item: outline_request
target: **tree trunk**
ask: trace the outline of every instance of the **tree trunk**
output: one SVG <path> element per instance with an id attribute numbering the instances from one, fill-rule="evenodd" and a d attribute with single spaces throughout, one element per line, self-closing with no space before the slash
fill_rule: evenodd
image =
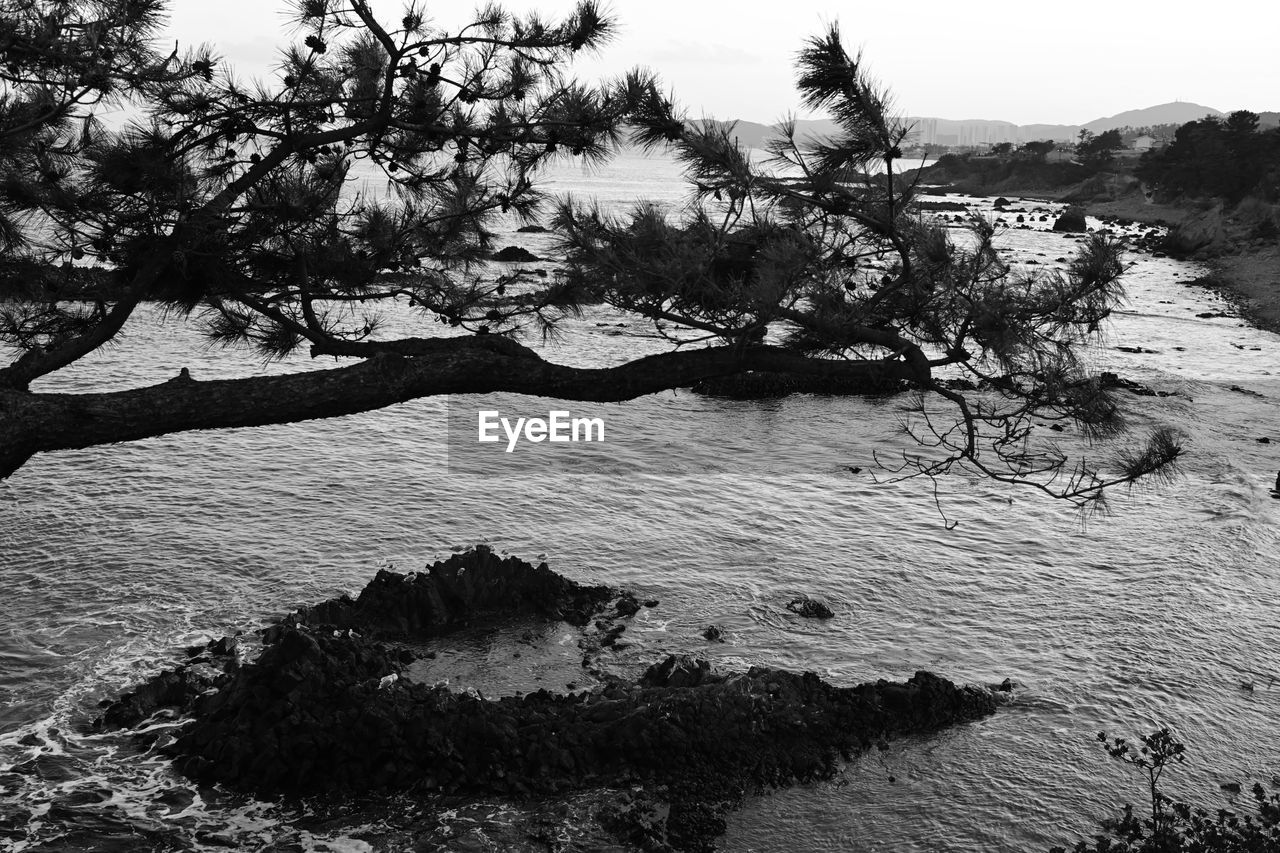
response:
<path id="1" fill-rule="evenodd" d="M 841 361 L 810 359 L 773 346 L 717 347 L 653 355 L 610 368 L 575 368 L 550 363 L 525 350 L 479 347 L 463 337 L 456 349 L 408 357 L 385 354 L 336 369 L 230 380 L 196 381 L 184 370 L 178 377 L 158 385 L 110 393 L 78 394 L 34 393 L 0 387 L 0 479 L 9 476 L 36 453 L 130 441 L 182 431 L 253 426 L 334 417 L 376 409 L 418 398 L 438 395 L 508 392 L 568 400 L 617 402 L 743 370 L 769 370 L 881 381 L 922 378 L 902 360 Z"/>

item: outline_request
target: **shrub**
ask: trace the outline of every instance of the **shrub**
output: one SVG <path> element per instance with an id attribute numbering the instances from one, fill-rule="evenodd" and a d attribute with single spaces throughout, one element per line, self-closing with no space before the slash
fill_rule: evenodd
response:
<path id="1" fill-rule="evenodd" d="M 1271 792 L 1256 782 L 1250 790 L 1253 813 L 1241 815 L 1225 808 L 1211 812 L 1173 799 L 1159 789 L 1164 770 L 1185 760 L 1185 746 L 1165 727 L 1158 731 L 1141 738 L 1141 746 L 1136 747 L 1122 738 L 1108 739 L 1104 732 L 1097 735 L 1110 756 L 1139 770 L 1146 778 L 1150 800 L 1150 816 L 1139 819 L 1131 804 L 1124 805 L 1119 816 L 1102 821 L 1103 833 L 1094 836 L 1092 841 L 1079 840 L 1070 850 L 1074 853 L 1246 853 L 1263 853 L 1280 850 L 1280 788 L 1273 779 Z M 1067 848 L 1054 847 L 1050 853 L 1067 853 Z"/>

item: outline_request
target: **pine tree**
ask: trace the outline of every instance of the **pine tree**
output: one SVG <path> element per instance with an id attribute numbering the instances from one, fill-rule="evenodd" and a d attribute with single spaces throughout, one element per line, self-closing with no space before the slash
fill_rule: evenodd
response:
<path id="1" fill-rule="evenodd" d="M 799 87 L 807 107 L 830 112 L 842 129 L 835 139 L 807 142 L 789 126 L 764 169 L 734 142 L 731 128 L 687 122 L 647 72 L 588 87 L 565 76 L 573 55 L 605 45 L 615 25 L 588 1 L 558 22 L 486 6 L 466 28 L 444 32 L 413 5 L 392 25 L 379 21 L 366 1 L 304 0 L 294 5 L 295 30 L 273 79 L 242 84 L 210 49 L 165 54 L 151 47 L 162 8 L 158 0 L 2 0 L 0 50 L 0 229 L 11 297 L 0 312 L 0 340 L 17 354 L 0 372 L 0 477 L 9 475 L 34 453 L 138 439 L 186 430 L 266 424 L 344 415 L 434 394 L 509 391 L 573 400 L 621 400 L 751 369 L 903 381 L 954 408 L 947 417 L 920 403 L 924 440 L 938 453 L 906 459 L 911 471 L 932 476 L 964 463 L 998 479 L 1029 482 L 1078 502 L 1097 497 L 1105 486 L 1167 469 L 1181 451 L 1166 431 L 1105 474 L 1051 451 L 1031 449 L 1032 417 L 1072 418 L 1101 435 L 1118 426 L 1118 411 L 1078 358 L 1081 345 L 1121 297 L 1119 249 L 1096 237 L 1064 275 L 1014 274 L 993 249 L 991 228 L 976 223 L 971 242 L 960 245 L 914 212 L 915 189 L 898 173 L 905 128 L 834 30 L 808 44 L 801 57 Z M 689 168 L 700 206 L 689 222 L 676 225 L 650 208 L 624 222 L 565 206 L 555 216 L 571 255 L 567 274 L 533 289 L 475 275 L 500 215 L 532 220 L 545 200 L 534 185 L 538 167 L 556 156 L 603 159 L 622 141 L 629 124 L 643 146 L 670 145 Z M 144 302 L 158 303 L 199 323 L 211 340 L 280 359 L 298 350 L 340 359 L 338 368 L 202 382 L 186 373 L 160 385 L 99 394 L 44 393 L 30 386 L 114 339 Z M 551 363 L 517 339 L 523 331 L 552 331 L 562 316 L 596 300 L 706 332 L 706 341 L 611 367 L 586 369 Z M 394 302 L 413 311 L 426 332 L 393 340 L 378 334 L 381 307 Z M 345 193 L 349 170 L 360 160 L 381 172 L 393 190 L 388 198 Z M 106 128 L 95 117 L 96 105 L 109 100 L 134 116 L 122 129 Z M 970 372 L 987 389 L 970 395 L 937 377 L 945 368 Z M 102 264 L 87 285 L 72 262 Z M 32 269 L 60 272 L 24 287 Z"/>

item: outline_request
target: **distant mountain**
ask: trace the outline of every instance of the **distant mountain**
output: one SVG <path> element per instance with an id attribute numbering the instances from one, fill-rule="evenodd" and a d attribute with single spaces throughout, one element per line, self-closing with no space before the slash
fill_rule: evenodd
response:
<path id="1" fill-rule="evenodd" d="M 1097 119 L 1084 125 L 1084 129 L 1097 133 L 1108 130 L 1126 127 L 1149 127 L 1164 124 L 1173 124 L 1178 125 L 1201 119 L 1208 115 L 1224 117 L 1224 113 L 1216 109 L 1188 102 L 1177 101 L 1137 110 L 1131 110 L 1106 118 Z"/>
<path id="2" fill-rule="evenodd" d="M 1123 127 L 1149 127 L 1167 124 L 1178 125 L 1203 118 L 1207 115 L 1224 116 L 1222 111 L 1195 103 L 1178 101 L 1120 113 L 1111 117 L 1099 118 L 1082 125 L 1065 125 L 1043 124 L 1019 125 L 1003 121 L 969 119 L 955 120 L 932 117 L 912 117 L 908 119 L 915 127 L 914 142 L 927 145 L 951 146 L 993 144 L 1008 142 L 1017 144 L 1036 140 L 1075 141 L 1082 129 L 1097 133 Z M 762 148 L 766 140 L 777 133 L 777 127 L 753 122 L 738 121 L 734 131 L 742 144 L 748 147 Z M 802 120 L 796 122 L 798 134 L 802 139 L 832 135 L 839 130 L 830 120 Z M 1263 127 L 1280 124 L 1280 117 L 1275 113 L 1261 113 L 1260 123 Z"/>

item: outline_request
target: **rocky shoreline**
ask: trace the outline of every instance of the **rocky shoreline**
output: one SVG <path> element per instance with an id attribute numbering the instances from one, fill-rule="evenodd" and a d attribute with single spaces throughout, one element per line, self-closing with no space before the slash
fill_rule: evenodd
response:
<path id="1" fill-rule="evenodd" d="M 1262 233 L 1255 215 L 1248 211 L 1226 211 L 1219 205 L 1204 207 L 1163 205 L 1146 202 L 1140 192 L 1130 195 L 1088 205 L 1094 216 L 1126 217 L 1135 221 L 1165 224 L 1175 229 L 1193 229 L 1210 237 L 1206 244 L 1193 250 L 1210 267 L 1211 275 L 1197 282 L 1218 292 L 1238 307 L 1242 316 L 1254 326 L 1280 334 L 1280 236 Z"/>
<path id="2" fill-rule="evenodd" d="M 1000 185 L 998 193 L 1013 197 L 1079 205 L 1089 215 L 1105 221 L 1134 222 L 1171 229 L 1170 253 L 1202 261 L 1210 267 L 1211 274 L 1194 283 L 1214 290 L 1237 306 L 1243 318 L 1256 327 L 1280 334 L 1280 234 L 1275 233 L 1280 221 L 1269 227 L 1256 209 L 1245 204 L 1229 211 L 1212 202 L 1167 204 L 1150 200 L 1135 183 L 1121 175 L 1099 175 L 1083 183 L 1062 187 Z M 949 184 L 934 191 L 963 191 L 965 186 Z M 1188 238 L 1181 247 L 1176 243 L 1180 229 Z M 995 195 L 995 188 L 979 191 Z"/>
<path id="3" fill-rule="evenodd" d="M 598 824 L 620 842 L 646 850 L 713 850 L 729 812 L 755 791 L 828 778 L 851 756 L 891 737 L 930 731 L 992 714 L 1002 688 L 960 687 L 925 671 L 902 683 L 883 681 L 851 687 L 836 687 L 811 674 L 756 666 L 739 673 L 715 672 L 705 660 L 670 655 L 633 680 L 610 674 L 606 657 L 631 618 L 649 602 L 607 587 L 579 585 L 550 571 L 480 547 L 410 575 L 381 571 L 356 599 L 343 597 L 299 610 L 253 635 L 225 638 L 191 650 L 187 661 L 106 706 L 97 729 L 132 728 L 173 759 L 176 769 L 195 780 L 272 798 L 318 797 L 329 803 L 369 794 L 517 798 L 569 796 L 587 790 L 628 791 L 627 797 L 607 796 L 595 811 Z M 582 668 L 594 685 L 582 690 L 547 689 L 493 698 L 411 678 L 412 662 L 431 653 L 432 640 L 474 625 L 522 619 L 557 620 L 578 628 Z M 157 716 L 186 718 L 174 736 L 146 723 Z"/>

